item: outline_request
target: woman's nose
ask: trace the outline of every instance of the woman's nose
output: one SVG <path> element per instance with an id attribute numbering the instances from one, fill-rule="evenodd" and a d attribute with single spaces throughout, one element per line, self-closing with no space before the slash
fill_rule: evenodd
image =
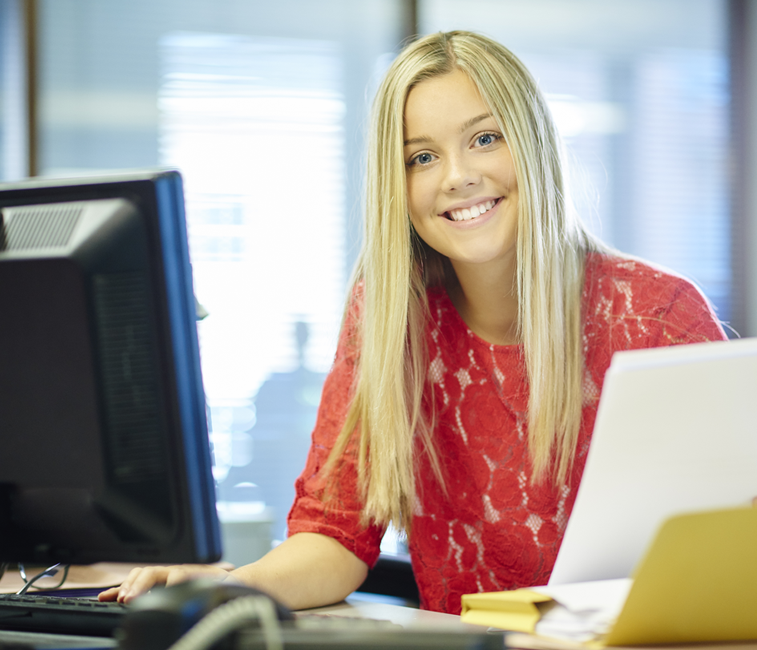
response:
<path id="1" fill-rule="evenodd" d="M 450 192 L 458 191 L 477 184 L 481 180 L 481 176 L 465 155 L 456 155 L 448 158 L 446 164 L 444 184 L 443 191 Z"/>

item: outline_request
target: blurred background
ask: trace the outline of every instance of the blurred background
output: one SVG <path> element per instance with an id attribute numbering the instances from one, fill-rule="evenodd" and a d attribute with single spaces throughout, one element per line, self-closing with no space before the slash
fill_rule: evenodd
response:
<path id="1" fill-rule="evenodd" d="M 697 282 L 714 303 L 721 319 L 743 336 L 757 334 L 757 199 L 754 194 L 755 92 L 757 9 L 752 0 L 276 0 L 0 0 L 0 180 L 10 181 L 33 175 L 59 176 L 88 175 L 116 169 L 169 166 L 183 171 L 196 296 L 209 315 L 198 324 L 219 501 L 229 560 L 239 563 L 254 560 L 285 536 L 285 517 L 294 495 L 293 483 L 304 463 L 324 377 L 333 357 L 347 282 L 360 243 L 363 148 L 368 111 L 378 80 L 403 43 L 415 35 L 450 29 L 474 29 L 496 38 L 521 57 L 542 85 L 570 152 L 577 204 L 586 223 L 610 244 L 678 271 Z M 397 550 L 397 540 L 387 538 L 384 550 Z"/>

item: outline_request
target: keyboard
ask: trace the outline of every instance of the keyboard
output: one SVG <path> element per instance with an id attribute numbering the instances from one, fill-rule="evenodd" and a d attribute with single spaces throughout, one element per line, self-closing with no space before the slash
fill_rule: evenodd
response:
<path id="1" fill-rule="evenodd" d="M 0 594 L 0 629 L 7 629 L 21 631 L 42 632 L 103 637 L 110 637 L 121 622 L 128 609 L 125 605 L 113 602 L 102 603 L 90 598 L 77 598 L 35 594 L 18 595 L 12 594 Z"/>

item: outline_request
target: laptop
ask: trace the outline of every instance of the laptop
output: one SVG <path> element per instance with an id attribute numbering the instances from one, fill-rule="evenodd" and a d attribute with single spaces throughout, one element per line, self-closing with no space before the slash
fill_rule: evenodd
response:
<path id="1" fill-rule="evenodd" d="M 549 585 L 629 577 L 659 527 L 667 518 L 680 513 L 745 505 L 757 496 L 757 338 L 620 352 L 614 355 L 605 380 L 584 473 Z"/>

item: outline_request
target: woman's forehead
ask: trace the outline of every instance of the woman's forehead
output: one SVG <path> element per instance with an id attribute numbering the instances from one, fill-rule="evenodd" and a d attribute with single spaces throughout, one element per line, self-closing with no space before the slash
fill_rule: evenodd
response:
<path id="1" fill-rule="evenodd" d="M 491 112 L 481 96 L 477 87 L 467 74 L 458 70 L 424 80 L 412 88 L 408 95 L 405 105 L 404 118 L 405 140 L 414 140 L 425 137 L 425 131 L 432 126 L 442 127 L 463 131 L 477 122 L 491 116 Z"/>

